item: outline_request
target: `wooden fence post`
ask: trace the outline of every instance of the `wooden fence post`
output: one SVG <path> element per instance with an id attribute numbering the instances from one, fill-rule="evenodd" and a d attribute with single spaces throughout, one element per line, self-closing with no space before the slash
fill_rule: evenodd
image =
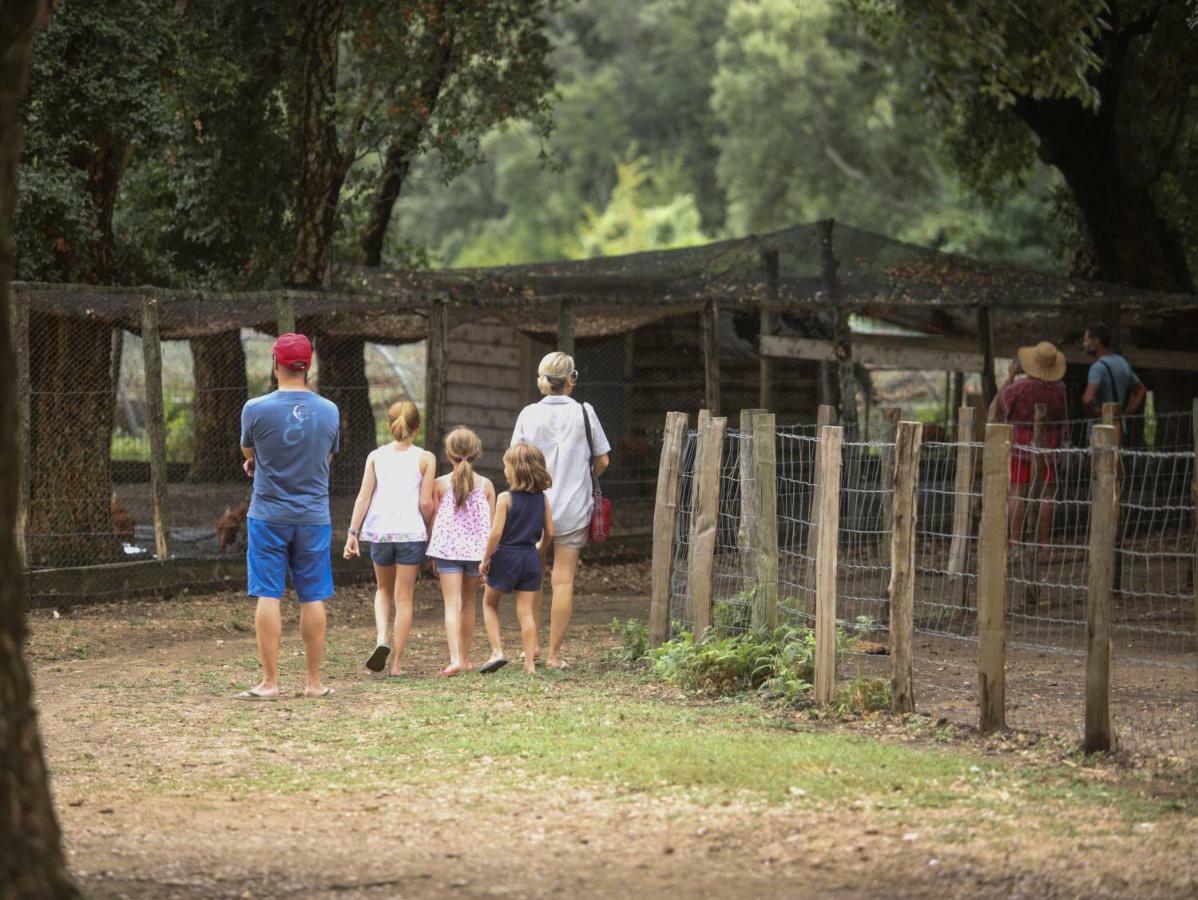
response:
<path id="1" fill-rule="evenodd" d="M 1005 607 L 1006 603 L 1009 469 L 1013 427 L 1007 424 L 987 424 L 983 458 L 981 516 L 978 545 L 978 696 L 980 715 L 979 728 L 984 733 L 1005 727 Z"/>
<path id="2" fill-rule="evenodd" d="M 689 591 L 694 607 L 696 641 L 702 639 L 713 623 L 713 576 L 714 554 L 717 539 L 723 441 L 726 429 L 726 418 L 713 416 L 698 437 L 697 464 L 693 482 L 692 545 L 690 549 L 688 576 Z"/>
<path id="3" fill-rule="evenodd" d="M 424 416 L 424 447 L 439 457 L 444 436 L 444 410 L 446 394 L 446 375 L 448 331 L 448 310 L 444 299 L 433 299 L 430 305 L 428 321 L 428 334 L 426 348 L 426 392 Z"/>
<path id="4" fill-rule="evenodd" d="M 839 503 L 841 480 L 841 452 L 843 441 L 843 428 L 833 425 L 821 425 L 816 454 L 817 514 L 814 518 L 820 526 L 816 554 L 815 680 L 814 697 L 816 704 L 826 705 L 833 702 L 835 694 L 836 634 Z"/>
<path id="5" fill-rule="evenodd" d="M 753 612 L 753 626 L 774 629 L 778 624 L 778 548 L 776 466 L 776 424 L 774 414 L 762 413 L 753 418 L 754 436 L 754 478 L 756 502 L 756 520 L 753 524 L 755 535 L 753 543 L 756 553 L 755 571 L 756 579 Z"/>
<path id="6" fill-rule="evenodd" d="M 155 533 L 156 555 L 159 560 L 169 559 L 169 515 L 167 489 L 168 483 L 166 451 L 166 432 L 162 383 L 162 362 L 158 320 L 158 300 L 150 296 L 144 301 L 142 313 L 142 333 L 147 427 L 150 445 L 150 474 L 152 509 Z"/>
<path id="7" fill-rule="evenodd" d="M 23 567 L 29 567 L 29 547 L 28 530 L 31 512 L 31 479 L 30 458 L 31 442 L 30 419 L 31 389 L 30 360 L 29 303 L 28 298 L 14 291 L 11 296 L 11 335 L 16 371 L 17 429 L 17 473 L 18 483 L 16 519 L 14 523 L 14 529 L 18 552 Z"/>
<path id="8" fill-rule="evenodd" d="M 674 547 L 682 452 L 686 436 L 687 414 L 683 412 L 668 412 L 666 418 L 659 467 L 653 525 L 652 588 L 649 620 L 651 647 L 660 646 L 669 636 L 669 610 L 671 591 L 671 569 Z"/>
<path id="9" fill-rule="evenodd" d="M 819 523 L 818 510 L 820 487 L 820 470 L 818 460 L 820 443 L 819 439 L 824 427 L 836 424 L 836 407 L 830 404 L 820 404 L 818 408 L 816 433 L 817 439 L 813 460 L 812 473 L 812 489 L 809 518 L 809 526 L 806 538 L 804 556 L 809 559 L 805 583 L 814 587 L 817 569 L 817 552 L 819 537 Z"/>
<path id="10" fill-rule="evenodd" d="M 276 297 L 276 330 L 278 335 L 295 332 L 296 322 L 293 298 L 288 294 L 281 294 Z"/>
<path id="11" fill-rule="evenodd" d="M 746 562 L 744 576 L 751 585 L 754 575 L 753 568 L 755 556 L 755 549 L 753 543 L 758 512 L 758 503 L 754 478 L 754 427 L 753 423 L 755 416 L 768 412 L 763 409 L 742 409 L 740 414 L 739 431 L 739 468 L 740 514 L 738 524 L 738 542 Z"/>
<path id="12" fill-rule="evenodd" d="M 974 410 L 970 407 L 960 407 L 957 411 L 956 438 L 957 443 L 951 539 L 947 565 L 950 581 L 950 597 L 952 602 L 961 607 L 966 605 L 967 574 L 969 566 L 969 551 L 972 523 L 973 493 L 975 469 L 973 440 L 974 436 Z"/>
<path id="13" fill-rule="evenodd" d="M 1086 753 L 1111 751 L 1114 745 L 1110 706 L 1111 672 L 1111 613 L 1115 566 L 1115 536 L 1118 518 L 1117 455 L 1117 431 L 1110 425 L 1098 425 L 1093 428 L 1091 440 L 1092 461 L 1091 511 L 1087 601 L 1087 651 L 1084 749 Z"/>
<path id="14" fill-rule="evenodd" d="M 1115 427 L 1115 447 L 1122 447 L 1122 432 L 1123 424 L 1121 420 L 1122 411 L 1120 405 L 1114 401 L 1102 404 L 1102 424 Z M 1114 560 L 1113 591 L 1117 594 L 1121 591 L 1122 581 L 1122 556 L 1116 555 Z M 1123 495 L 1123 483 L 1121 467 L 1116 459 L 1116 496 L 1121 499 Z M 1116 533 L 1118 537 L 1122 522 L 1122 512 L 1121 505 L 1117 504 L 1116 509 Z"/>
<path id="15" fill-rule="evenodd" d="M 894 444 L 896 439 L 898 423 L 903 415 L 900 407 L 889 407 L 882 410 L 883 422 L 881 440 L 883 445 L 881 449 L 879 486 L 882 504 L 880 530 L 885 534 L 892 533 L 894 477 Z M 881 543 L 883 564 L 890 565 L 890 541 L 884 539 Z"/>
<path id="16" fill-rule="evenodd" d="M 895 444 L 895 469 L 892 536 L 891 541 L 891 571 L 888 592 L 890 603 L 890 638 L 892 702 L 891 711 L 895 713 L 914 712 L 913 675 L 914 592 L 915 584 L 915 538 L 917 511 L 917 484 L 922 425 L 916 422 L 898 422 Z"/>
<path id="17" fill-rule="evenodd" d="M 575 323 L 573 305 L 569 300 L 559 301 L 556 334 L 556 349 L 571 356 L 575 354 Z"/>
<path id="18" fill-rule="evenodd" d="M 705 391 L 704 394 L 705 404 L 713 416 L 719 416 L 721 412 L 720 339 L 720 318 L 718 308 L 714 301 L 708 301 L 704 306 L 701 314 L 702 326 Z"/>

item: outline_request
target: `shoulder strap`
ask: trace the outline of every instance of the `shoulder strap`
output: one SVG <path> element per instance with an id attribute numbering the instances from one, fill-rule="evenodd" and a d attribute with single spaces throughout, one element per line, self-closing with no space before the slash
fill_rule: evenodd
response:
<path id="1" fill-rule="evenodd" d="M 580 404 L 582 411 L 584 423 L 584 427 L 592 461 L 594 456 L 592 431 L 589 420 L 588 409 L 589 404 L 585 403 Z"/>
<path id="2" fill-rule="evenodd" d="M 1114 394 L 1121 413 L 1125 409 L 1124 399 L 1119 389 L 1119 385 L 1113 370 L 1105 358 L 1097 360 L 1104 369 L 1111 381 Z"/>

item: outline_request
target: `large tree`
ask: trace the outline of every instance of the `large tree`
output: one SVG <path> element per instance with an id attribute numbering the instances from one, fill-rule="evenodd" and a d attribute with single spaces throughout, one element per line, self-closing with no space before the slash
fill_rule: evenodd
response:
<path id="1" fill-rule="evenodd" d="M 22 159 L 22 202 L 17 211 L 18 271 L 26 279 L 106 284 L 121 280 L 123 260 L 113 223 L 123 176 L 136 149 L 157 141 L 164 118 L 163 82 L 174 39 L 159 2 L 136 0 L 115 6 L 82 0 L 63 1 L 38 40 L 41 50 L 33 61 L 24 112 L 28 135 Z M 121 550 L 109 517 L 109 446 L 114 407 L 111 329 L 82 317 L 45 315 L 31 321 L 33 500 L 30 543 L 34 560 L 68 564 L 119 558 Z"/>
<path id="2" fill-rule="evenodd" d="M 17 472 L 15 367 L 12 352 L 0 353 L 0 797 L 0 896 L 8 898 L 66 898 L 78 896 L 61 851 L 59 828 L 50 795 L 45 764 L 24 655 L 25 625 L 24 590 L 14 531 L 18 493 Z M 23 139 L 20 105 L 25 90 L 34 35 L 48 13 L 48 0 L 7 0 L 0 8 L 0 335 L 9 335 L 10 283 L 15 267 L 13 216 L 17 193 L 17 174 Z"/>

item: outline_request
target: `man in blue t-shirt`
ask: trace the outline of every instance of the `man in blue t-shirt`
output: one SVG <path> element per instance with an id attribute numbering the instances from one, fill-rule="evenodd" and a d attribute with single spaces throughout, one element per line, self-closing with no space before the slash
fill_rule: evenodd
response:
<path id="1" fill-rule="evenodd" d="M 1146 395 L 1146 389 L 1126 359 L 1121 355 L 1111 350 L 1112 337 L 1109 329 L 1100 322 L 1087 326 L 1083 339 L 1083 351 L 1097 359 L 1089 368 L 1086 390 L 1082 397 L 1082 403 L 1087 413 L 1094 418 L 1101 418 L 1103 404 L 1110 402 L 1118 404 L 1122 416 L 1134 415 L 1142 408 Z"/>
<path id="2" fill-rule="evenodd" d="M 305 697 L 325 697 L 333 691 L 320 683 L 320 667 L 324 650 L 326 619 L 324 602 L 334 594 L 331 564 L 331 522 L 328 497 L 329 465 L 339 446 L 340 415 L 336 405 L 307 388 L 307 375 L 312 359 L 312 345 L 306 336 L 289 332 L 280 336 L 272 346 L 273 370 L 278 383 L 277 391 L 248 401 L 243 408 L 240 441 L 246 474 L 253 478 L 253 492 L 247 518 L 248 595 L 258 598 L 255 623 L 264 678 L 258 685 L 236 696 L 245 700 L 278 700 L 278 656 L 282 628 L 280 602 L 285 593 L 288 572 L 300 604 L 300 628 L 305 650 L 306 674 Z"/>

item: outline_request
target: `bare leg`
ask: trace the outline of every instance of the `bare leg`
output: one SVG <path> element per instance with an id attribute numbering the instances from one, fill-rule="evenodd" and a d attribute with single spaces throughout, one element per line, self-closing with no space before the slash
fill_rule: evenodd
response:
<path id="1" fill-rule="evenodd" d="M 523 665 L 523 669 L 526 674 L 535 674 L 536 669 L 535 652 L 537 640 L 537 631 L 533 611 L 534 604 L 540 595 L 540 591 L 522 591 L 516 593 L 516 608 L 525 655 Z"/>
<path id="2" fill-rule="evenodd" d="M 546 665 L 551 668 L 562 668 L 561 648 L 572 613 L 575 577 L 579 556 L 579 550 L 555 545 L 552 572 L 552 597 L 549 650 Z"/>
<path id="3" fill-rule="evenodd" d="M 320 668 L 324 653 L 326 630 L 326 609 L 323 601 L 300 603 L 300 629 L 305 651 L 305 663 L 306 671 L 305 696 L 322 696 L 325 690 L 320 681 Z"/>
<path id="4" fill-rule="evenodd" d="M 502 594 L 494 588 L 488 585 L 484 590 L 483 605 L 483 610 L 485 629 L 492 648 L 492 652 L 489 662 L 505 658 L 502 644 L 498 610 Z"/>
<path id="5" fill-rule="evenodd" d="M 280 599 L 260 597 L 257 602 L 255 625 L 260 660 L 263 668 L 263 677 L 260 683 L 251 690 L 255 693 L 265 696 L 277 696 L 279 692 L 278 687 L 278 659 L 282 627 L 280 607 Z"/>
<path id="6" fill-rule="evenodd" d="M 473 577 L 463 575 L 461 591 L 462 603 L 460 623 L 460 637 L 461 657 L 463 670 L 472 670 L 471 654 L 476 624 L 477 590 L 479 580 L 477 576 Z"/>
<path id="7" fill-rule="evenodd" d="M 395 568 L 391 566 L 382 566 L 374 564 L 377 586 L 374 599 L 374 612 L 376 628 L 376 645 L 387 645 L 387 634 L 391 616 L 391 608 L 395 577 Z"/>
<path id="8" fill-rule="evenodd" d="M 395 619 L 393 635 L 393 647 L 390 670 L 392 674 L 399 674 L 401 670 L 401 661 L 411 629 L 413 614 L 413 605 L 414 587 L 419 571 L 419 565 L 398 565 L 394 567 L 394 589 L 393 594 L 395 609 Z"/>
<path id="9" fill-rule="evenodd" d="M 439 578 L 444 604 L 444 616 L 446 635 L 450 660 L 448 666 L 442 674 L 457 674 L 462 668 L 461 624 L 462 612 L 463 575 L 459 573 L 439 574 Z"/>

